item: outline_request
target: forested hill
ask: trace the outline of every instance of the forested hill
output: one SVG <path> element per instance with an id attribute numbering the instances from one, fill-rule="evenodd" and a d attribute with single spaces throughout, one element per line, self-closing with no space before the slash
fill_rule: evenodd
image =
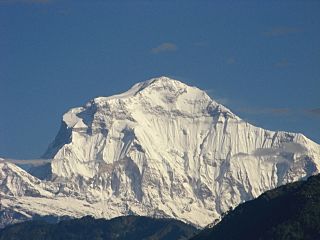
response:
<path id="1" fill-rule="evenodd" d="M 273 190 L 268 191 L 256 199 L 242 204 L 237 207 L 226 215 L 221 222 L 211 229 L 205 229 L 191 240 L 199 240 L 242 239 L 300 239 L 309 240 L 320 239 L 320 175 L 310 177 L 307 181 L 297 182 L 285 185 Z"/>
<path id="2" fill-rule="evenodd" d="M 66 220 L 55 224 L 51 224 L 43 221 L 30 221 L 21 223 L 6 227 L 0 231 L 0 240 L 15 240 L 19 239 L 30 240 L 89 240 L 139 240 L 146 239 L 155 240 L 188 239 L 198 232 L 196 228 L 183 222 L 171 219 L 155 219 L 147 217 L 133 216 L 118 217 L 110 220 L 100 219 L 95 219 L 88 216 L 80 219 Z"/>

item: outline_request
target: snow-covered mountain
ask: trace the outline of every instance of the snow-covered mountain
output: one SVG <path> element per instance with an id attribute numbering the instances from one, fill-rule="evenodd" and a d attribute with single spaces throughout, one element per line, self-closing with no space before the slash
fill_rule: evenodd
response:
<path id="1" fill-rule="evenodd" d="M 167 77 L 160 77 L 134 85 L 129 91 L 115 96 L 95 98 L 82 107 L 72 109 L 64 114 L 60 130 L 43 157 L 51 159 L 51 174 L 41 180 L 35 177 L 8 161 L 0 161 L 1 186 L 2 204 L 5 209 L 30 217 L 34 215 L 65 215 L 78 217 L 86 215 L 109 218 L 117 216 L 131 214 L 172 217 L 201 226 L 207 225 L 226 211 L 242 202 L 256 197 L 265 191 L 319 172 L 320 166 L 320 146 L 301 134 L 282 132 L 275 132 L 256 127 L 246 122 L 212 99 L 203 91 Z"/>

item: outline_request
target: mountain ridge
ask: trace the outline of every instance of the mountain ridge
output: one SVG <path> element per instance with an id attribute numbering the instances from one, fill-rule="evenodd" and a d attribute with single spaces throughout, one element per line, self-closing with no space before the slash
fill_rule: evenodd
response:
<path id="1" fill-rule="evenodd" d="M 53 159 L 51 163 L 51 180 L 43 181 L 29 177 L 24 171 L 5 163 L 1 164 L 2 176 L 9 177 L 16 176 L 16 185 L 9 181 L 2 181 L 0 186 L 3 192 L 10 195 L 10 199 L 3 199 L 4 206 L 11 209 L 18 205 L 17 210 L 27 215 L 38 214 L 70 215 L 76 217 L 91 215 L 108 218 L 133 213 L 139 215 L 171 217 L 199 226 L 204 226 L 219 218 L 222 213 L 244 201 L 255 198 L 265 191 L 286 183 L 298 180 L 319 172 L 320 166 L 320 146 L 300 134 L 279 131 L 275 132 L 256 127 L 244 121 L 222 105 L 213 100 L 202 90 L 165 77 L 160 77 L 136 84 L 127 92 L 109 97 L 101 97 L 95 98 L 82 107 L 72 108 L 63 115 L 61 127 L 55 139 L 50 145 L 44 156 Z M 65 206 L 58 202 L 64 200 Z M 6 165 L 7 172 L 2 171 Z"/>
<path id="2" fill-rule="evenodd" d="M 190 240 L 227 239 L 225 240 L 247 239 L 320 239 L 320 208 L 319 204 L 320 194 L 320 174 L 310 177 L 306 180 L 287 184 L 266 192 L 255 199 L 241 204 L 233 210 L 228 212 L 221 222 L 211 228 L 205 229 Z"/>
<path id="3" fill-rule="evenodd" d="M 49 223 L 41 221 L 30 221 L 13 225 L 1 230 L 0 231 L 0 240 L 4 239 L 8 240 L 13 239 L 29 239 L 36 240 L 49 239 L 53 240 L 68 239 L 88 239 L 133 240 L 139 240 L 143 239 L 148 240 L 164 240 L 175 239 L 186 240 L 199 231 L 196 228 L 179 221 L 171 219 L 154 219 L 147 217 L 131 216 L 119 217 L 108 220 L 102 219 L 95 219 L 89 216 L 78 219 L 64 220 L 57 223 Z"/>

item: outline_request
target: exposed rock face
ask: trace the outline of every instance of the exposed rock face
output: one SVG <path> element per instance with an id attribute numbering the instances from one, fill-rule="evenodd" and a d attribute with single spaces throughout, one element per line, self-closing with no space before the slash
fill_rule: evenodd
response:
<path id="1" fill-rule="evenodd" d="M 95 216 L 108 218 L 132 213 L 140 215 L 172 217 L 201 226 L 205 226 L 230 208 L 242 202 L 256 197 L 265 191 L 319 172 L 320 166 L 320 146 L 300 134 L 270 131 L 255 127 L 237 117 L 228 109 L 211 99 L 205 92 L 172 79 L 161 77 L 134 85 L 129 91 L 119 95 L 95 98 L 84 106 L 79 108 L 74 108 L 64 114 L 60 131 L 44 156 L 51 159 L 52 181 L 41 181 L 9 163 L 1 163 L 1 191 L 7 194 L 10 185 L 8 180 L 11 174 L 16 175 L 16 183 L 7 198 L 3 200 L 6 207 L 18 206 L 17 211 L 27 213 L 80 216 L 90 214 Z M 31 192 L 26 192 L 24 185 L 27 182 Z"/>

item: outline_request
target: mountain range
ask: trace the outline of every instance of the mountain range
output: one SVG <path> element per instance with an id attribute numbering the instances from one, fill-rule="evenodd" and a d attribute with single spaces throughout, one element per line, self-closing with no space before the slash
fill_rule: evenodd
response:
<path id="1" fill-rule="evenodd" d="M 37 240 L 84 239 L 108 239 L 112 240 L 139 239 L 161 240 L 170 239 L 210 240 L 214 239 L 239 240 L 246 239 L 250 240 L 261 239 L 272 239 L 283 240 L 287 239 L 306 240 L 320 239 L 320 174 L 310 177 L 306 180 L 290 183 L 264 193 L 255 199 L 241 204 L 233 210 L 228 211 L 223 218 L 217 225 L 205 228 L 201 231 L 192 226 L 173 219 L 153 219 L 148 217 L 136 216 L 128 216 L 118 217 L 110 220 L 100 219 L 95 219 L 89 216 L 79 219 L 67 220 L 63 220 L 58 223 L 48 223 L 48 219 L 40 219 L 33 221 L 28 221 L 12 225 L 0 230 L 0 240 L 27 239 Z"/>
<path id="2" fill-rule="evenodd" d="M 90 215 L 99 218 L 110 218 L 126 215 L 137 215 L 155 217 L 171 217 L 201 227 L 220 220 L 222 215 L 239 204 L 257 197 L 264 192 L 284 184 L 303 179 L 320 172 L 320 146 L 301 134 L 278 131 L 271 131 L 256 127 L 238 117 L 227 108 L 208 96 L 206 92 L 165 76 L 135 84 L 128 92 L 108 97 L 94 98 L 83 106 L 71 109 L 64 114 L 59 132 L 44 154 L 42 164 L 38 164 L 0 159 L 0 192 L 2 199 L 1 221 L 3 225 L 31 219 L 36 216 L 62 216 L 79 217 Z"/>

